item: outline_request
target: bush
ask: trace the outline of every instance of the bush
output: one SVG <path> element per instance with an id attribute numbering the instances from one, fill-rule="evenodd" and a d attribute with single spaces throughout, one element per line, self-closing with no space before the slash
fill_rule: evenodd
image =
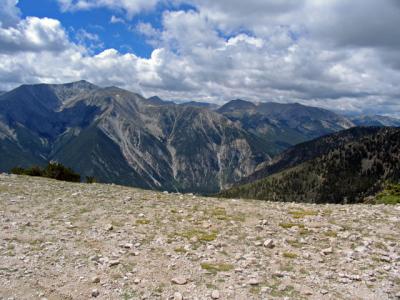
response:
<path id="1" fill-rule="evenodd" d="M 10 172 L 11 172 L 11 174 L 21 175 L 25 175 L 25 169 L 24 169 L 20 167 L 16 167 L 12 168 Z"/>
<path id="2" fill-rule="evenodd" d="M 30 168 L 25 170 L 25 175 L 32 176 L 42 177 L 44 172 L 43 171 L 40 167 L 36 166 L 34 166 Z"/>
<path id="3" fill-rule="evenodd" d="M 11 173 L 19 175 L 37 176 L 50 178 L 62 181 L 77 182 L 81 182 L 81 176 L 73 171 L 71 168 L 66 167 L 61 164 L 57 162 L 51 162 L 43 169 L 36 166 L 26 169 L 19 167 L 15 167 L 11 169 Z"/>
<path id="4" fill-rule="evenodd" d="M 90 176 L 86 176 L 86 183 L 91 184 L 92 184 L 97 182 L 95 178 L 96 177 Z"/>
<path id="5" fill-rule="evenodd" d="M 44 177 L 52 178 L 57 180 L 73 182 L 80 182 L 81 180 L 81 176 L 73 171 L 71 168 L 68 168 L 59 163 L 55 162 L 50 162 L 46 167 L 44 170 Z"/>
<path id="6" fill-rule="evenodd" d="M 393 205 L 400 204 L 400 184 L 388 183 L 386 183 L 384 190 L 377 195 L 376 198 L 376 204 L 385 204 L 389 205 L 391 204 Z"/>

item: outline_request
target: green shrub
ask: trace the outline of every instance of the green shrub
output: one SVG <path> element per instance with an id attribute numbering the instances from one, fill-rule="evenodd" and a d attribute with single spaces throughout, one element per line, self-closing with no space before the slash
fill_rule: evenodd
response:
<path id="1" fill-rule="evenodd" d="M 24 175 L 25 169 L 24 169 L 20 167 L 15 167 L 13 168 L 9 171 L 13 174 L 20 175 Z"/>
<path id="2" fill-rule="evenodd" d="M 92 184 L 97 182 L 95 178 L 96 177 L 90 176 L 86 176 L 86 183 L 91 184 Z"/>
<path id="3" fill-rule="evenodd" d="M 44 177 L 50 178 L 62 181 L 76 182 L 80 182 L 81 176 L 73 171 L 71 168 L 66 167 L 61 164 L 57 162 L 49 162 L 47 166 L 43 169 L 37 166 L 34 166 L 26 169 L 19 167 L 15 167 L 11 169 L 11 173 L 19 175 L 35 176 Z"/>
<path id="4" fill-rule="evenodd" d="M 52 178 L 57 180 L 73 182 L 80 182 L 81 178 L 79 174 L 75 173 L 71 168 L 68 168 L 57 162 L 50 162 L 46 167 L 44 170 L 44 177 Z"/>
<path id="5" fill-rule="evenodd" d="M 384 190 L 376 196 L 376 204 L 390 204 L 394 205 L 396 204 L 400 204 L 400 184 L 388 183 L 385 186 Z"/>

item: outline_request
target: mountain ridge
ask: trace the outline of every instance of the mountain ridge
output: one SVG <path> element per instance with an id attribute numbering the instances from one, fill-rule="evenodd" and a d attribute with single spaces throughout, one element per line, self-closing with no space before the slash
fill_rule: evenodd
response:
<path id="1" fill-rule="evenodd" d="M 274 163 L 279 167 L 268 175 L 268 166 L 265 178 L 221 192 L 220 197 L 240 197 L 264 200 L 292 202 L 335 203 L 360 203 L 369 197 L 375 195 L 383 189 L 386 182 L 400 183 L 400 128 L 391 128 L 377 128 L 353 129 L 336 134 L 344 137 L 338 142 L 334 140 L 333 144 L 329 145 L 329 136 L 310 143 L 327 142 L 326 149 L 312 157 L 292 163 L 285 160 L 283 155 L 283 160 L 286 167 L 279 166 L 279 161 Z M 296 147 L 308 149 L 303 144 L 295 147 L 289 151 L 296 152 Z M 354 130 L 358 130 L 358 138 L 354 134 Z"/>
<path id="2" fill-rule="evenodd" d="M 7 171 L 16 166 L 27 167 L 34 164 L 43 165 L 53 159 L 75 169 L 84 176 L 93 176 L 102 182 L 126 184 L 144 188 L 205 193 L 214 193 L 232 186 L 264 168 L 277 155 L 292 145 L 353 126 L 348 120 L 330 111 L 298 104 L 254 103 L 239 99 L 231 101 L 216 110 L 206 103 L 192 102 L 177 104 L 155 96 L 147 99 L 138 94 L 116 87 L 100 87 L 84 80 L 63 84 L 49 84 L 23 85 L 0 96 L 0 154 L 4 157 L 0 162 L 0 170 Z"/>
<path id="3" fill-rule="evenodd" d="M 4 157 L 15 157 L 0 166 L 5 171 L 19 163 L 26 164 L 30 161 L 36 164 L 44 164 L 46 160 L 56 160 L 75 169 L 84 176 L 98 176 L 100 181 L 128 184 L 145 188 L 213 193 L 251 173 L 259 163 L 269 159 L 262 141 L 242 129 L 223 116 L 203 108 L 175 105 L 155 105 L 139 95 L 116 87 L 101 88 L 84 81 L 62 85 L 42 85 L 22 86 L 0 97 L 0 131 L 3 137 L 0 150 Z M 25 152 L 20 160 L 11 153 Z M 113 164 L 116 169 L 121 169 L 124 176 L 113 169 Z M 101 169 L 108 170 L 106 175 Z"/>

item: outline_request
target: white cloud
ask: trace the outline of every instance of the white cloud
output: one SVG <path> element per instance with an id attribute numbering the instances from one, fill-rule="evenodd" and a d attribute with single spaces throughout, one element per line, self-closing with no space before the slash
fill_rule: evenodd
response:
<path id="1" fill-rule="evenodd" d="M 160 0 L 57 0 L 61 7 L 63 11 L 89 10 L 90 9 L 103 7 L 117 11 L 125 12 L 128 17 L 131 18 L 138 13 L 144 10 L 150 10 L 154 8 Z"/>
<path id="2" fill-rule="evenodd" d="M 104 48 L 104 44 L 100 39 L 100 38 L 97 34 L 91 33 L 81 28 L 76 32 L 75 37 L 80 46 L 86 47 L 89 50 L 93 51 L 98 49 L 102 49 Z"/>
<path id="3" fill-rule="evenodd" d="M 110 23 L 112 24 L 116 24 L 119 23 L 124 24 L 126 23 L 124 19 L 122 18 L 120 18 L 114 15 L 112 15 L 110 19 Z"/>
<path id="4" fill-rule="evenodd" d="M 66 34 L 58 20 L 46 18 L 29 17 L 23 20 L 22 20 L 14 27 L 0 28 L 0 52 L 40 51 L 60 51 L 70 46 Z"/>
<path id="5" fill-rule="evenodd" d="M 0 27 L 7 27 L 15 25 L 19 21 L 20 11 L 16 5 L 18 4 L 18 0 L 2 0 L 0 12 Z"/>
<path id="6" fill-rule="evenodd" d="M 399 51 L 400 5 L 394 0 L 375 1 L 371 0 L 308 0 L 284 1 L 250 0 L 246 2 L 235 0 L 187 0 L 197 9 L 188 11 L 164 11 L 161 29 L 155 28 L 149 23 L 139 23 L 135 29 L 144 35 L 155 48 L 150 58 L 142 58 L 131 53 L 123 54 L 114 49 L 108 49 L 96 55 L 91 54 L 89 47 L 80 46 L 71 42 L 58 20 L 31 18 L 20 20 L 10 27 L 0 29 L 0 89 L 8 89 L 22 83 L 47 82 L 63 82 L 86 79 L 100 85 L 116 85 L 150 96 L 155 94 L 171 99 L 192 99 L 219 102 L 237 98 L 259 101 L 300 102 L 348 112 L 357 111 L 387 113 L 400 115 L 400 86 L 400 66 Z M 58 0 L 66 10 L 106 7 L 130 17 L 142 10 L 153 8 L 157 1 L 100 1 L 84 1 Z M 98 37 L 86 32 L 81 32 L 81 45 L 99 41 Z"/>

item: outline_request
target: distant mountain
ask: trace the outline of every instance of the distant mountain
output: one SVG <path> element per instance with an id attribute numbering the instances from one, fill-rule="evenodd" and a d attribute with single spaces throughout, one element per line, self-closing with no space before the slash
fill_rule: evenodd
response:
<path id="1" fill-rule="evenodd" d="M 239 99 L 235 100 L 233 100 L 228 102 L 218 109 L 218 112 L 222 114 L 226 114 L 230 113 L 235 114 L 240 114 L 247 111 L 252 111 L 256 109 L 257 105 L 251 102 Z"/>
<path id="2" fill-rule="evenodd" d="M 223 116 L 208 110 L 190 106 L 170 105 L 153 98 L 149 100 L 131 92 L 114 87 L 101 88 L 85 81 L 61 85 L 24 85 L 0 96 L 0 171 L 6 171 L 15 166 L 27 167 L 33 164 L 43 165 L 50 160 L 56 160 L 74 169 L 83 176 L 93 176 L 102 182 L 109 182 L 153 189 L 190 192 L 214 193 L 252 173 L 258 164 L 269 158 L 265 141 L 246 131 Z"/>
<path id="3" fill-rule="evenodd" d="M 180 104 L 180 105 L 185 106 L 190 106 L 195 107 L 206 108 L 212 110 L 216 110 L 220 107 L 216 104 L 204 102 L 191 101 L 189 102 L 185 102 Z"/>
<path id="4" fill-rule="evenodd" d="M 4 91 L 0 91 L 0 95 L 5 94 L 3 93 L 7 93 Z"/>
<path id="5" fill-rule="evenodd" d="M 248 184 L 235 187 L 219 194 L 223 197 L 235 197 L 261 199 L 275 201 L 327 203 L 356 203 L 363 202 L 366 197 L 373 195 L 382 190 L 386 181 L 398 183 L 400 179 L 400 128 L 355 128 L 327 137 L 321 138 L 315 141 L 294 147 L 283 154 L 262 171 L 267 177 Z M 255 180 L 259 175 L 255 175 Z M 309 149 L 312 153 L 308 154 Z"/>
<path id="6" fill-rule="evenodd" d="M 396 127 L 400 127 L 400 119 L 398 119 L 390 117 L 377 115 L 370 116 L 366 115 L 362 115 L 364 116 L 359 116 L 351 118 L 351 120 L 355 125 L 360 126 L 377 126 Z"/>
<path id="7" fill-rule="evenodd" d="M 147 101 L 149 104 L 156 105 L 174 105 L 175 103 L 171 101 L 167 101 L 163 100 L 157 96 L 154 96 L 149 98 L 148 97 Z"/>
<path id="8" fill-rule="evenodd" d="M 293 145 L 319 137 L 324 135 L 354 127 L 354 124 L 346 118 L 324 109 L 306 106 L 297 103 L 291 104 L 267 103 L 254 103 L 242 100 L 233 100 L 218 109 L 217 111 L 234 122 L 238 123 L 246 130 L 268 141 L 271 145 L 269 154 L 273 156 Z"/>

